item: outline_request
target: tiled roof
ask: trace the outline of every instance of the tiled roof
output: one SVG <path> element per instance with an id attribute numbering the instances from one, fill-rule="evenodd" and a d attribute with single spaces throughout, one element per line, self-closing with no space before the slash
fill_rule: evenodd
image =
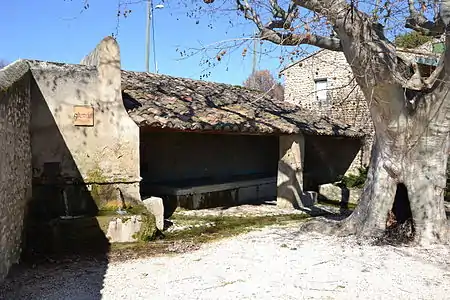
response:
<path id="1" fill-rule="evenodd" d="M 261 92 L 236 86 L 157 74 L 126 71 L 122 71 L 122 91 L 125 105 L 132 119 L 140 126 L 148 126 L 158 128 L 167 128 L 179 130 L 234 132 L 264 134 L 292 134 L 302 132 L 307 134 L 362 137 L 363 133 L 353 131 L 348 125 L 332 122 L 328 118 L 316 116 L 310 111 L 306 111 L 288 103 L 275 100 Z"/>

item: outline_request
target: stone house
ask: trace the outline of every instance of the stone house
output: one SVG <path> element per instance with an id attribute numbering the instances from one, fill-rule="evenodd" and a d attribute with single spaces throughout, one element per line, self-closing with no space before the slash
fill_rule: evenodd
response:
<path id="1" fill-rule="evenodd" d="M 141 202 L 143 197 L 154 195 L 164 197 L 168 215 L 178 205 L 194 208 L 228 205 L 275 199 L 280 207 L 298 207 L 310 204 L 307 182 L 330 183 L 344 173 L 360 148 L 364 133 L 352 130 L 350 126 L 310 112 L 285 102 L 278 102 L 259 92 L 234 86 L 146 73 L 123 71 L 120 66 L 120 52 L 116 41 L 108 36 L 78 65 L 30 60 L 19 60 L 0 70 L 0 136 L 3 141 L 0 151 L 0 234 L 0 278 L 4 277 L 10 265 L 18 260 L 20 252 L 24 222 L 48 222 L 55 219 L 77 216 L 93 216 L 100 210 L 110 210 Z"/>
<path id="2" fill-rule="evenodd" d="M 373 126 L 364 96 L 354 80 L 350 66 L 343 53 L 323 49 L 285 67 L 279 73 L 284 76 L 285 84 L 285 101 L 315 112 L 319 115 L 329 116 L 333 120 L 338 120 L 366 133 L 366 138 L 363 146 L 350 167 L 349 172 L 355 172 L 357 168 L 368 164 L 370 159 L 370 153 L 373 140 Z M 414 59 L 420 66 L 424 75 L 429 74 L 437 64 L 438 57 L 441 51 L 442 41 L 438 39 L 427 43 L 413 50 L 398 49 L 399 54 L 408 59 Z"/>

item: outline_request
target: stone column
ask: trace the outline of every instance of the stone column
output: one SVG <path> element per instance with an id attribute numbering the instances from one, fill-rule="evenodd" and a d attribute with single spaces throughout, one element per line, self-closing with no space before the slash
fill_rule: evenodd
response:
<path id="1" fill-rule="evenodd" d="M 303 206 L 301 200 L 303 193 L 303 178 L 304 156 L 304 137 L 301 133 L 294 135 L 280 136 L 279 140 L 280 158 L 278 164 L 277 187 L 277 206 L 281 208 L 298 208 Z"/>

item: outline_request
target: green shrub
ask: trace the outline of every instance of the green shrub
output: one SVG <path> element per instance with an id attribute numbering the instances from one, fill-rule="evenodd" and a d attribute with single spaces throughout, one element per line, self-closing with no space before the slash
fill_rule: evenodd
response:
<path id="1" fill-rule="evenodd" d="M 340 183 L 344 185 L 348 188 L 362 188 L 364 185 L 367 178 L 368 170 L 368 166 L 358 167 L 358 175 L 352 174 L 345 176 L 344 175 L 340 181 Z"/>
<path id="2" fill-rule="evenodd" d="M 394 44 L 398 47 L 411 49 L 416 48 L 432 40 L 432 37 L 422 35 L 422 34 L 415 31 L 411 31 L 397 36 L 394 41 Z"/>

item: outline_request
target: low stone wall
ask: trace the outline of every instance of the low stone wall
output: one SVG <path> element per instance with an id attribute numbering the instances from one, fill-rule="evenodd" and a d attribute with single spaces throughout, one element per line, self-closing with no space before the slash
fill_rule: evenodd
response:
<path id="1" fill-rule="evenodd" d="M 18 261 L 21 250 L 21 241 L 26 202 L 31 195 L 31 156 L 29 126 L 30 120 L 30 77 L 28 64 L 23 61 L 18 61 L 0 70 L 0 179 L 0 281 L 4 279 L 12 265 Z"/>
<path id="2" fill-rule="evenodd" d="M 170 217 L 178 206 L 187 209 L 200 209 L 256 203 L 261 203 L 265 201 L 272 200 L 276 198 L 277 189 L 275 176 L 265 178 L 237 181 L 218 184 L 214 184 L 185 187 L 155 186 L 152 189 L 152 193 L 164 199 L 164 214 L 166 218 Z"/>

